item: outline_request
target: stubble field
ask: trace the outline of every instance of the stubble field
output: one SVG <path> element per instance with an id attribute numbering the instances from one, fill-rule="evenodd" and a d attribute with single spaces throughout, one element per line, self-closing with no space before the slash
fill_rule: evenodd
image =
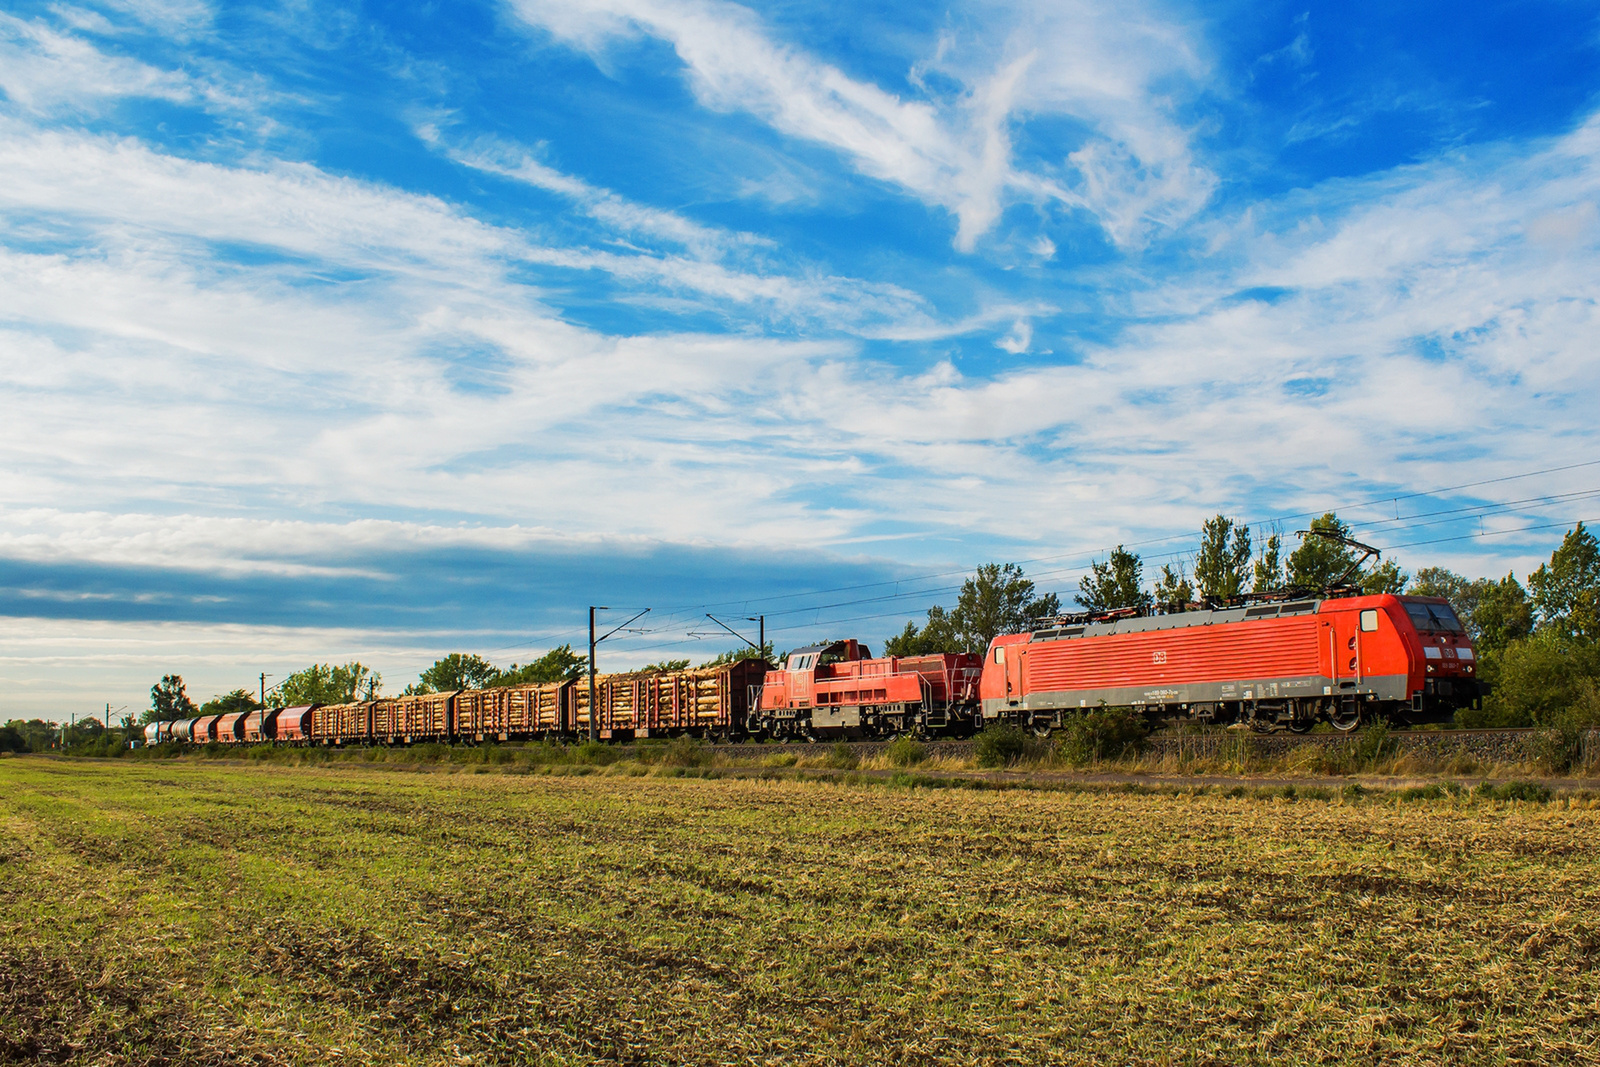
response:
<path id="1" fill-rule="evenodd" d="M 101 1063 L 1332 1063 L 1600 1063 L 1600 811 L 1466 798 L 1415 801 L 926 790 L 790 781 L 408 773 L 372 769 L 0 760 L 0 1060 Z"/>

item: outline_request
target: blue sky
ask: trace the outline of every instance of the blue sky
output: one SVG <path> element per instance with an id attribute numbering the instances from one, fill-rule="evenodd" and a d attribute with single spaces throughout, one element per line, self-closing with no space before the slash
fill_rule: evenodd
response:
<path id="1" fill-rule="evenodd" d="M 199 697 L 318 660 L 363 657 L 396 689 L 440 653 L 465 649 L 505 663 L 580 637 L 587 603 L 657 610 L 604 648 L 603 667 L 719 652 L 704 613 L 767 614 L 778 644 L 854 634 L 877 644 L 987 560 L 1024 560 L 1043 587 L 1070 593 L 1088 562 L 1117 543 L 1141 544 L 1152 567 L 1192 554 L 1199 522 L 1218 511 L 1290 531 L 1333 507 L 1408 568 L 1443 563 L 1470 575 L 1524 573 L 1558 542 L 1563 523 L 1600 516 L 1596 408 L 1600 260 L 1600 25 L 1594 5 L 1170 4 L 802 5 L 626 0 L 383 5 L 107 1 L 7 4 L 0 27 L 0 717 L 142 704 L 157 675 L 179 670 Z"/>

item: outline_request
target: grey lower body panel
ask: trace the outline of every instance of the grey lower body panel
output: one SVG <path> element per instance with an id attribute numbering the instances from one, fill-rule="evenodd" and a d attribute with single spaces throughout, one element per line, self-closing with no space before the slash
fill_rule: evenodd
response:
<path id="1" fill-rule="evenodd" d="M 1145 708 L 1179 707 L 1198 704 L 1246 705 L 1290 700 L 1303 701 L 1328 701 L 1344 698 L 1390 702 L 1410 700 L 1408 674 L 1334 680 L 1320 675 L 1150 687 L 1127 687 L 1037 692 L 1027 694 L 1019 700 L 987 699 L 982 703 L 985 718 L 1028 713 L 1042 714 L 1066 710 L 1090 710 L 1101 706 Z"/>

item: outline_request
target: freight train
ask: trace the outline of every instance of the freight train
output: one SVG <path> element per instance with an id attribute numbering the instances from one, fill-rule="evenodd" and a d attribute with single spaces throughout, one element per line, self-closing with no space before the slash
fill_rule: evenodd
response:
<path id="1" fill-rule="evenodd" d="M 859 641 L 847 640 L 794 649 L 780 668 L 757 658 L 702 669 L 596 675 L 592 708 L 587 680 L 430 694 L 212 716 L 147 726 L 147 743 L 401 744 L 424 741 L 466 742 L 595 736 L 608 740 L 692 735 L 712 740 L 964 736 L 1001 722 L 1045 734 L 1090 708 L 1127 708 L 1151 717 L 1304 732 L 1323 720 L 1344 731 L 1376 718 L 1403 724 L 1444 719 L 1483 696 L 1472 642 L 1448 602 L 1439 597 L 1347 595 L 1259 601 L 1212 609 L 1149 615 L 1129 610 L 1055 617 L 1041 630 L 996 636 L 986 653 L 874 658 Z"/>

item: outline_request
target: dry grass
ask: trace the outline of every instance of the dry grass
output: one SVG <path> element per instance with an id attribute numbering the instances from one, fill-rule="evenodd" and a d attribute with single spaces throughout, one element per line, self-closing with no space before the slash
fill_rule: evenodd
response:
<path id="1" fill-rule="evenodd" d="M 306 1062 L 397 1063 L 1600 1063 L 1600 811 L 1475 799 L 1310 801 L 1254 795 L 933 791 L 772 780 L 669 779 L 618 766 L 578 775 L 398 774 L 392 771 L 11 759 L 0 767 L 0 1059 L 115 1063 Z"/>

